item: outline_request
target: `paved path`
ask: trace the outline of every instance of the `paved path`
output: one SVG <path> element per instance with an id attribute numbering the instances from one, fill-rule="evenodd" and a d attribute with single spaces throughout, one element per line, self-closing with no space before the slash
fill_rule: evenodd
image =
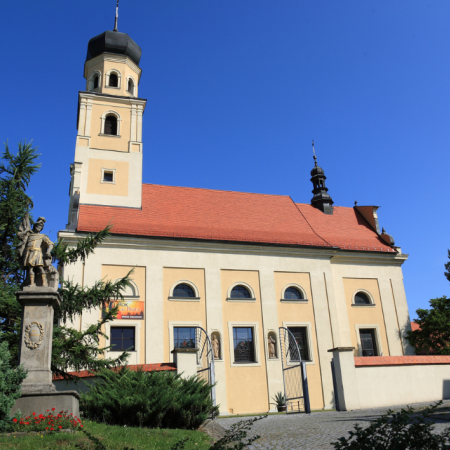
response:
<path id="1" fill-rule="evenodd" d="M 357 423 L 364 427 L 387 411 L 388 407 L 345 412 L 314 412 L 309 415 L 302 414 L 282 415 L 273 415 L 255 423 L 251 432 L 261 436 L 249 449 L 257 450 L 314 449 L 331 449 L 335 447 L 330 443 L 336 441 L 343 436 L 348 437 L 348 431 L 353 429 L 354 425 Z M 436 432 L 450 426 L 450 400 L 446 400 L 434 418 Z M 250 417 L 242 418 L 224 418 L 216 419 L 216 423 L 227 429 L 233 424 L 241 420 L 250 419 Z M 429 402 L 410 405 L 417 408 L 428 406 Z M 405 405 L 401 405 L 390 409 L 398 410 Z"/>

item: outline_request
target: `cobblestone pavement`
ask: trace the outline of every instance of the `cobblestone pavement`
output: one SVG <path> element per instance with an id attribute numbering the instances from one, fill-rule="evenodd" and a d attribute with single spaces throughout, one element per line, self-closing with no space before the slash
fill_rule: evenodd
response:
<path id="1" fill-rule="evenodd" d="M 255 423 L 252 428 L 252 434 L 259 434 L 261 437 L 247 448 L 254 450 L 315 449 L 331 449 L 335 447 L 330 443 L 336 441 L 342 436 L 348 437 L 348 431 L 353 429 L 356 423 L 363 427 L 368 426 L 370 422 L 386 412 L 388 408 L 379 408 L 344 412 L 314 412 L 309 415 L 302 414 L 280 415 L 273 415 Z M 435 430 L 440 431 L 450 426 L 450 400 L 446 400 L 434 417 L 436 423 Z M 251 417 L 236 418 L 237 417 L 216 419 L 216 423 L 227 429 L 237 421 L 249 419 Z M 422 408 L 427 406 L 431 403 L 419 403 L 410 405 L 416 408 Z M 404 404 L 389 409 L 399 410 Z"/>

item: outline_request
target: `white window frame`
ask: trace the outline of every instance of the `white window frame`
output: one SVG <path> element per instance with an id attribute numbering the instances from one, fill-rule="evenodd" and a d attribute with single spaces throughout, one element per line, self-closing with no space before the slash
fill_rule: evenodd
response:
<path id="1" fill-rule="evenodd" d="M 128 75 L 126 79 L 126 92 L 130 94 L 131 96 L 136 97 L 137 97 L 137 85 L 135 79 L 130 75 Z M 133 93 L 130 93 L 128 89 L 128 83 L 130 79 L 131 79 L 133 83 L 134 91 Z"/>
<path id="2" fill-rule="evenodd" d="M 358 289 L 353 293 L 352 298 L 352 306 L 355 307 L 375 307 L 376 305 L 374 301 L 374 299 L 371 293 L 368 291 L 364 289 Z M 355 301 L 355 297 L 357 293 L 358 293 L 361 292 L 367 295 L 369 299 L 370 303 L 371 304 L 356 304 Z"/>
<path id="3" fill-rule="evenodd" d="M 378 355 L 376 356 L 383 356 L 383 348 L 381 342 L 381 338 L 379 325 L 377 324 L 357 324 L 356 323 L 355 328 L 357 339 L 358 348 L 357 350 L 358 356 L 363 357 L 362 352 L 362 347 L 360 334 L 360 330 L 363 329 L 373 329 L 376 341 Z"/>
<path id="4" fill-rule="evenodd" d="M 190 281 L 186 280 L 179 280 L 171 286 L 168 299 L 169 301 L 198 302 L 201 300 L 200 295 L 198 289 L 195 284 Z M 174 289 L 180 284 L 186 284 L 191 287 L 194 291 L 195 297 L 174 297 Z"/>
<path id="5" fill-rule="evenodd" d="M 87 82 L 87 91 L 92 91 L 96 92 L 99 91 L 101 87 L 102 77 L 101 71 L 97 70 L 90 76 L 90 77 Z M 94 83 L 94 78 L 97 74 L 99 78 L 99 80 L 98 87 L 94 89 L 93 87 Z"/>
<path id="6" fill-rule="evenodd" d="M 256 302 L 256 299 L 255 294 L 253 289 L 249 284 L 245 282 L 240 281 L 235 283 L 230 286 L 227 292 L 227 299 L 225 300 L 232 302 Z M 231 298 L 231 292 L 234 287 L 238 286 L 241 285 L 248 289 L 251 296 L 252 297 L 247 299 L 235 298 Z"/>
<path id="7" fill-rule="evenodd" d="M 305 289 L 301 286 L 297 284 L 293 283 L 289 283 L 282 289 L 281 300 L 280 299 L 281 302 L 292 303 L 308 303 L 308 300 Z M 303 299 L 299 300 L 293 300 L 285 299 L 285 290 L 289 288 L 292 287 L 300 291 L 303 296 Z"/>
<path id="8" fill-rule="evenodd" d="M 289 329 L 289 327 L 302 327 L 306 328 L 306 335 L 307 339 L 308 351 L 310 358 L 310 360 L 304 361 L 306 365 L 315 365 L 315 354 L 313 345 L 312 334 L 312 326 L 311 322 L 283 322 L 283 327 Z M 298 361 L 288 361 L 287 364 L 292 365 L 298 364 Z"/>
<path id="9" fill-rule="evenodd" d="M 102 168 L 101 175 L 101 181 L 99 181 L 103 184 L 116 184 L 116 169 Z M 112 172 L 113 174 L 113 181 L 108 181 L 104 180 L 104 176 L 105 172 Z"/>
<path id="10" fill-rule="evenodd" d="M 170 362 L 173 362 L 174 358 L 172 351 L 174 348 L 174 327 L 203 327 L 201 321 L 170 321 L 168 322 L 169 332 L 169 348 L 170 354 L 169 359 L 170 357 Z M 201 364 L 201 360 L 199 365 L 198 366 L 202 365 Z"/>
<path id="11" fill-rule="evenodd" d="M 111 322 L 107 322 L 105 325 L 105 334 L 109 338 L 105 341 L 111 345 L 111 327 L 135 327 L 135 350 L 128 351 L 131 355 L 131 359 L 127 362 L 130 364 L 140 364 L 140 344 L 141 322 L 145 321 L 136 321 L 124 319 L 115 319 Z M 105 351 L 105 357 L 117 358 L 117 356 L 123 352 L 122 350 L 116 351 L 110 351 Z M 133 357 L 135 362 L 133 362 Z"/>
<path id="12" fill-rule="evenodd" d="M 118 70 L 114 68 L 112 69 L 110 69 L 106 74 L 105 84 L 105 88 L 114 89 L 121 89 L 121 82 L 122 76 L 119 70 Z M 114 73 L 118 76 L 118 85 L 117 87 L 109 86 L 109 82 L 110 74 L 111 74 Z"/>
<path id="13" fill-rule="evenodd" d="M 259 340 L 259 322 L 236 322 L 228 322 L 229 349 L 230 353 L 230 367 L 261 367 L 261 360 Z M 249 363 L 234 363 L 234 349 L 233 328 L 235 327 L 244 327 L 253 328 L 254 353 L 255 357 L 255 362 Z"/>
<path id="14" fill-rule="evenodd" d="M 101 117 L 101 130 L 100 135 L 108 137 L 119 138 L 121 137 L 120 133 L 121 129 L 121 119 L 120 114 L 113 110 L 108 110 L 103 113 Z M 109 115 L 114 115 L 117 119 L 117 135 L 115 135 L 105 134 L 105 123 L 106 117 Z"/>

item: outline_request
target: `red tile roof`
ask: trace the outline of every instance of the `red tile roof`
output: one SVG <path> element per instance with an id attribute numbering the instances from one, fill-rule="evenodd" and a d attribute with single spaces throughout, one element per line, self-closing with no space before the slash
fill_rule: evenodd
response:
<path id="1" fill-rule="evenodd" d="M 91 232 L 99 231 L 109 223 L 113 224 L 112 233 L 126 235 L 242 242 L 328 247 L 338 247 L 351 250 L 364 250 L 388 252 L 397 251 L 384 243 L 360 214 L 352 208 L 335 206 L 333 215 L 326 215 L 309 204 L 295 204 L 289 196 L 282 196 L 202 189 L 144 184 L 142 188 L 142 209 L 88 205 L 80 205 L 78 231 Z"/>
<path id="2" fill-rule="evenodd" d="M 415 355 L 411 356 L 399 356 L 355 357 L 355 367 L 380 366 L 387 366 L 410 365 L 419 365 L 442 364 L 450 364 L 450 355 Z"/>
<path id="3" fill-rule="evenodd" d="M 144 372 L 161 371 L 177 371 L 175 363 L 155 363 L 151 364 L 130 365 L 126 366 L 131 370 L 136 371 L 141 368 Z M 97 375 L 86 370 L 85 371 L 75 372 L 71 372 L 70 374 L 77 377 L 81 378 L 94 377 Z M 65 379 L 61 376 L 53 375 L 53 381 L 61 380 Z"/>
<path id="4" fill-rule="evenodd" d="M 414 331 L 419 330 L 420 328 L 419 324 L 415 323 L 416 322 L 411 322 L 411 330 Z"/>

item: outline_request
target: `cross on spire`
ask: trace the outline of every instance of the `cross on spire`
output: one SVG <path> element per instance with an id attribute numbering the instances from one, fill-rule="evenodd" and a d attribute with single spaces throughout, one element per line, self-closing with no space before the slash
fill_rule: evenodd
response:
<path id="1" fill-rule="evenodd" d="M 118 30 L 118 12 L 119 4 L 119 0 L 117 0 L 116 9 L 115 19 L 115 23 L 113 31 L 117 32 Z"/>
<path id="2" fill-rule="evenodd" d="M 313 156 L 315 163 L 316 168 L 317 166 L 317 158 L 315 152 L 314 144 L 314 140 L 312 140 Z"/>

